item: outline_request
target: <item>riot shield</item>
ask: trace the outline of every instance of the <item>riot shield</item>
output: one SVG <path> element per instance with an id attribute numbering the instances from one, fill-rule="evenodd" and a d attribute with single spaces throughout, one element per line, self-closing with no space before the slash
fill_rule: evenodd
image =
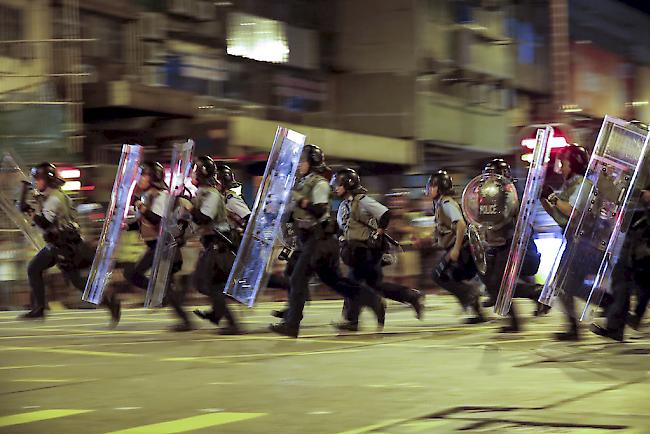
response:
<path id="1" fill-rule="evenodd" d="M 259 289 L 267 284 L 273 259 L 274 245 L 280 234 L 283 217 L 289 205 L 297 168 L 306 136 L 289 129 L 278 127 L 262 181 L 234 264 L 223 293 L 252 308 Z"/>
<path id="2" fill-rule="evenodd" d="M 45 245 L 42 235 L 34 225 L 31 219 L 19 209 L 20 205 L 28 199 L 33 198 L 33 188 L 29 180 L 13 158 L 9 153 L 5 153 L 0 164 L 0 208 L 9 218 L 23 233 L 31 245 L 37 250 L 41 250 Z"/>
<path id="3" fill-rule="evenodd" d="M 543 129 L 537 129 L 536 144 L 528 174 L 517 221 L 515 226 L 512 244 L 511 243 L 508 259 L 495 306 L 495 312 L 503 316 L 507 315 L 510 308 L 517 280 L 518 280 L 532 232 L 536 209 L 545 179 L 550 150 L 549 142 L 553 135 L 553 128 L 548 126 Z"/>
<path id="4" fill-rule="evenodd" d="M 468 238 L 471 252 L 479 273 L 485 275 L 487 268 L 487 258 L 486 249 L 490 246 L 506 241 L 497 239 L 492 235 L 505 226 L 512 223 L 519 206 L 517 193 L 514 185 L 510 179 L 497 174 L 481 174 L 471 180 L 464 189 L 462 196 L 461 206 L 468 223 Z"/>
<path id="5" fill-rule="evenodd" d="M 639 176 L 642 169 L 647 171 L 648 157 L 648 131 L 622 120 L 607 116 L 602 125 L 575 205 L 564 233 L 562 246 L 556 258 L 539 300 L 550 306 L 556 296 L 563 294 L 584 299 L 587 303 L 579 319 L 586 320 L 597 309 L 608 287 L 613 267 L 617 261 L 630 221 L 629 205 L 640 193 Z"/>
<path id="6" fill-rule="evenodd" d="M 148 308 L 161 306 L 171 278 L 171 271 L 179 248 L 178 239 L 182 234 L 178 233 L 178 198 L 183 195 L 186 181 L 192 167 L 192 155 L 194 143 L 191 139 L 184 143 L 175 145 L 173 150 L 171 163 L 168 196 L 160 224 L 158 237 L 144 306 Z"/>
<path id="7" fill-rule="evenodd" d="M 122 232 L 122 226 L 125 220 L 130 204 L 132 195 L 140 173 L 140 161 L 143 153 L 141 145 L 123 145 L 121 157 L 111 195 L 111 199 L 107 211 L 101 234 L 98 243 L 96 252 L 82 299 L 98 305 L 102 299 L 104 291 L 109 281 L 113 270 L 114 262 L 113 256 Z"/>

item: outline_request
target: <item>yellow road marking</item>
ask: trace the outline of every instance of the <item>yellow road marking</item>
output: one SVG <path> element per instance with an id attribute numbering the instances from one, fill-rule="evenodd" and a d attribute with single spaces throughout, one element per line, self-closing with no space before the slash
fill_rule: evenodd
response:
<path id="1" fill-rule="evenodd" d="M 86 381 L 91 379 L 44 379 L 34 378 L 32 379 L 15 379 L 10 381 L 13 382 L 18 382 L 39 383 L 58 383 L 71 382 Z"/>
<path id="2" fill-rule="evenodd" d="M 212 413 L 180 419 L 154 424 L 140 426 L 108 433 L 106 434 L 169 434 L 186 432 L 236 422 L 252 419 L 265 415 L 265 413 L 242 413 L 225 412 L 221 413 Z"/>
<path id="3" fill-rule="evenodd" d="M 38 364 L 36 365 L 31 365 L 9 366 L 2 366 L 1 365 L 0 370 L 9 370 L 20 369 L 41 368 L 47 368 L 64 367 L 67 365 L 59 364 Z"/>
<path id="4" fill-rule="evenodd" d="M 392 419 L 394 420 L 389 420 L 376 424 L 366 426 L 338 433 L 339 434 L 362 434 L 379 429 L 383 428 L 401 421 L 397 419 Z"/>
<path id="5" fill-rule="evenodd" d="M 84 410 L 62 409 L 57 410 L 43 410 L 23 413 L 7 416 L 0 417 L 0 427 L 10 426 L 53 419 L 68 416 L 91 412 L 94 410 Z"/>
<path id="6" fill-rule="evenodd" d="M 103 352 L 80 350 L 40 347 L 26 347 L 4 346 L 0 346 L 0 351 L 27 351 L 48 353 L 67 354 L 71 354 L 93 356 L 116 357 L 138 357 L 142 355 L 138 354 L 107 352 Z"/>

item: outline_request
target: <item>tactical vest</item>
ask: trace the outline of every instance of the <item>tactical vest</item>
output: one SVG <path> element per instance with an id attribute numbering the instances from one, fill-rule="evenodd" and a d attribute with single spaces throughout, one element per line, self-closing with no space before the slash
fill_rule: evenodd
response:
<path id="1" fill-rule="evenodd" d="M 141 238 L 145 241 L 151 241 L 157 239 L 159 235 L 159 226 L 149 221 L 145 218 L 142 215 L 139 220 L 139 229 Z M 154 187 L 152 187 L 145 192 L 141 198 L 142 202 L 146 208 L 151 210 L 155 200 L 159 199 L 163 193 L 158 189 Z"/>
<path id="2" fill-rule="evenodd" d="M 36 196 L 36 201 L 40 213 L 42 213 L 44 204 L 49 197 L 58 197 L 61 206 L 52 226 L 45 231 L 44 236 L 44 240 L 49 243 L 59 244 L 80 239 L 80 228 L 76 221 L 76 214 L 70 198 L 61 189 L 51 189 L 47 195 L 40 195 Z"/>
<path id="3" fill-rule="evenodd" d="M 580 175 L 574 175 L 568 180 L 564 184 L 561 191 L 557 195 L 558 199 L 563 201 L 568 202 L 570 198 L 574 193 L 578 191 L 584 179 L 584 177 Z M 558 210 L 554 208 L 551 216 L 558 224 L 562 229 L 566 228 L 570 217 L 564 215 Z"/>
<path id="4" fill-rule="evenodd" d="M 56 227 L 63 227 L 67 225 L 76 223 L 75 214 L 71 199 L 60 189 L 51 189 L 47 195 L 40 195 L 36 196 L 36 201 L 39 206 L 39 212 L 43 213 L 43 206 L 49 197 L 57 197 L 62 205 L 60 212 L 56 217 L 56 220 L 53 222 Z"/>
<path id="5" fill-rule="evenodd" d="M 328 220 L 330 216 L 330 208 L 329 197 L 327 204 L 327 210 L 321 218 L 317 219 L 308 211 L 299 207 L 299 203 L 302 199 L 306 198 L 311 201 L 311 194 L 316 185 L 321 181 L 327 182 L 325 178 L 322 175 L 312 172 L 300 180 L 294 187 L 292 194 L 292 200 L 294 201 L 293 218 L 299 228 L 304 229 L 310 228 L 321 222 Z"/>
<path id="6" fill-rule="evenodd" d="M 451 219 L 443 210 L 443 204 L 450 203 L 460 209 L 458 203 L 450 196 L 443 195 L 437 202 L 435 205 L 434 213 L 434 217 L 436 224 L 434 234 L 434 245 L 440 248 L 449 249 L 454 245 L 456 237 L 456 223 L 453 223 Z"/>
<path id="7" fill-rule="evenodd" d="M 228 232 L 230 228 L 228 223 L 227 214 L 225 206 L 225 201 L 222 194 L 214 187 L 210 186 L 203 186 L 199 188 L 193 201 L 194 207 L 200 210 L 204 201 L 214 193 L 216 192 L 220 197 L 217 204 L 217 211 L 213 220 L 209 223 L 202 225 L 198 225 L 199 227 L 198 232 L 200 236 L 214 234 L 216 231 L 221 232 Z"/>
<path id="8" fill-rule="evenodd" d="M 344 236 L 347 241 L 360 241 L 367 242 L 373 232 L 373 228 L 377 229 L 377 221 L 371 216 L 362 214 L 362 211 L 360 202 L 365 196 L 365 194 L 356 194 L 353 198 L 350 204 L 350 214 L 347 219 Z"/>
<path id="9" fill-rule="evenodd" d="M 236 230 L 243 231 L 245 228 L 244 222 L 238 215 L 227 210 L 226 207 L 227 218 L 231 228 Z M 225 200 L 227 205 L 228 201 L 234 198 L 238 198 L 242 197 L 235 192 L 236 191 L 230 190 L 226 190 L 225 195 Z"/>

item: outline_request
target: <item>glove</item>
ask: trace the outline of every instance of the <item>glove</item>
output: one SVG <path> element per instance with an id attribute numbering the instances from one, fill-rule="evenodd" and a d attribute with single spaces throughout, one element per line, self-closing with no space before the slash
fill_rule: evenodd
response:
<path id="1" fill-rule="evenodd" d="M 552 187 L 551 187 L 547 184 L 546 184 L 542 187 L 541 194 L 541 198 L 547 198 L 552 194 L 554 194 L 554 191 Z"/>

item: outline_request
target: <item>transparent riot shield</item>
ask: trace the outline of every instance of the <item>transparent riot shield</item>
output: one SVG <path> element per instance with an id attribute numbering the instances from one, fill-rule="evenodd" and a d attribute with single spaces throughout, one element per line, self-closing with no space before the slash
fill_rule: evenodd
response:
<path id="1" fill-rule="evenodd" d="M 536 144 L 522 197 L 518 218 L 515 226 L 512 244 L 511 243 L 508 259 L 495 306 L 495 312 L 505 317 L 510 309 L 516 283 L 519 277 L 532 231 L 536 209 L 545 179 L 550 152 L 549 140 L 554 136 L 552 127 L 548 126 L 543 129 L 537 129 Z"/>
<path id="2" fill-rule="evenodd" d="M 42 235 L 34 225 L 30 217 L 19 210 L 20 206 L 28 200 L 33 199 L 33 188 L 30 181 L 11 155 L 9 153 L 5 153 L 0 164 L 0 208 L 9 218 L 24 234 L 31 246 L 37 250 L 41 250 L 45 245 Z"/>
<path id="3" fill-rule="evenodd" d="M 607 116 L 602 124 L 584 180 L 580 188 L 577 200 L 564 233 L 562 246 L 556 258 L 539 300 L 550 306 L 557 295 L 582 298 L 586 303 L 580 319 L 588 319 L 598 307 L 609 285 L 613 267 L 617 261 L 630 221 L 629 205 L 640 193 L 639 176 L 642 170 L 647 170 L 648 158 L 648 131 L 622 120 Z"/>
<path id="4" fill-rule="evenodd" d="M 283 217 L 289 205 L 297 168 L 306 136 L 289 129 L 278 127 L 262 181 L 234 264 L 223 292 L 240 302 L 250 307 L 254 304 L 258 290 L 267 284 L 273 259 L 274 246 L 280 234 Z"/>
<path id="5" fill-rule="evenodd" d="M 132 195 L 140 173 L 140 162 L 143 153 L 141 145 L 123 145 L 121 157 L 111 195 L 111 199 L 107 211 L 101 234 L 98 243 L 96 252 L 82 299 L 98 305 L 102 299 L 104 291 L 109 281 L 113 270 L 114 262 L 113 256 L 119 241 L 122 231 L 122 226 L 125 220 L 130 204 Z"/>
<path id="6" fill-rule="evenodd" d="M 179 248 L 179 242 L 178 237 L 182 236 L 178 229 L 179 205 L 179 199 L 185 191 L 185 184 L 192 167 L 192 153 L 195 145 L 191 139 L 186 142 L 174 146 L 170 168 L 170 175 L 168 195 L 160 225 L 158 237 L 144 306 L 148 308 L 161 306 L 172 275 L 171 271 Z"/>
<path id="7" fill-rule="evenodd" d="M 468 238 L 471 252 L 479 273 L 484 276 L 487 271 L 487 255 L 486 250 L 491 246 L 501 245 L 507 240 L 499 239 L 499 231 L 506 226 L 512 224 L 514 217 L 518 211 L 519 205 L 516 189 L 511 180 L 498 174 L 481 174 L 470 181 L 463 192 L 461 206 L 468 223 Z"/>

